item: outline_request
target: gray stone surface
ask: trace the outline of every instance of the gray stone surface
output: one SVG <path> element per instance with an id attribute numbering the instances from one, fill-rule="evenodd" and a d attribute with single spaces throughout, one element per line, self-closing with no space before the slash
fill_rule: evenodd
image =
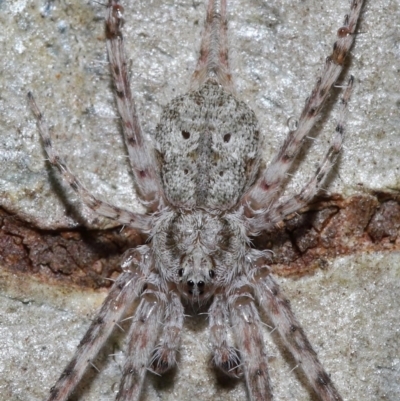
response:
<path id="1" fill-rule="evenodd" d="M 42 227 L 73 226 L 84 221 L 90 225 L 93 218 L 56 179 L 46 166 L 34 119 L 27 106 L 26 92 L 32 90 L 55 133 L 56 146 L 82 181 L 98 196 L 139 211 L 118 127 L 106 60 L 101 6 L 95 2 L 67 1 L 49 2 L 21 0 L 0 3 L 2 57 L 0 63 L 0 204 Z M 328 272 L 299 280 L 281 280 L 299 317 L 325 365 L 347 400 L 400 400 L 399 309 L 399 254 L 393 254 L 363 255 L 335 260 Z M 298 116 L 335 38 L 335 34 L 348 8 L 348 0 L 320 1 L 276 1 L 239 0 L 229 2 L 232 61 L 239 96 L 255 110 L 265 136 L 265 160 L 269 160 L 288 131 L 287 119 Z M 349 110 L 347 139 L 338 169 L 330 188 L 345 195 L 370 189 L 399 190 L 400 98 L 398 87 L 400 58 L 399 3 L 394 0 L 386 2 L 367 2 L 349 72 L 355 76 L 355 89 Z M 0 400 L 42 400 L 83 336 L 93 312 L 100 303 L 102 294 L 82 293 L 73 289 L 47 287 L 3 274 L 0 283 L 1 322 L 0 327 Z M 132 84 L 144 130 L 151 139 L 162 107 L 173 97 L 186 91 L 196 60 L 204 11 L 203 1 L 153 1 L 124 3 L 126 45 L 131 62 Z M 189 319 L 183 338 L 180 367 L 172 383 L 148 383 L 145 399 L 184 400 L 195 398 L 203 400 L 244 399 L 244 387 L 240 384 L 230 387 L 217 386 L 207 363 L 209 359 L 206 325 L 202 320 L 197 325 Z M 306 387 L 299 382 L 289 359 L 285 359 L 276 337 L 265 332 L 270 354 L 271 373 L 277 400 L 311 400 Z M 102 366 L 101 372 L 81 396 L 81 400 L 110 400 L 116 388 L 123 358 L 118 347 L 117 355 Z M 308 152 L 289 189 L 295 189 L 312 173 L 334 129 L 334 106 L 332 114 L 323 116 L 324 127 Z"/>

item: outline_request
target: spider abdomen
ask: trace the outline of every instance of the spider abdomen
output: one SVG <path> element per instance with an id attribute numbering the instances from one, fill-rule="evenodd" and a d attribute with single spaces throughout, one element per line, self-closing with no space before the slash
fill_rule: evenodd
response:
<path id="1" fill-rule="evenodd" d="M 241 194 L 252 184 L 258 168 L 259 154 L 258 156 L 259 140 L 258 123 L 254 113 L 246 104 L 238 100 L 219 85 L 209 80 L 197 91 L 193 91 L 172 100 L 164 109 L 156 134 L 162 184 L 168 200 L 174 205 L 184 207 L 197 207 L 226 210 L 236 204 Z"/>

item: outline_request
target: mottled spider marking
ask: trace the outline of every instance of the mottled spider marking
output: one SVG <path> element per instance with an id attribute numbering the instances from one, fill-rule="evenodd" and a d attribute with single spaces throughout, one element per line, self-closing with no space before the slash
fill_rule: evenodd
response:
<path id="1" fill-rule="evenodd" d="M 190 92 L 171 101 L 162 114 L 161 119 L 156 131 L 162 182 L 169 202 L 175 205 L 188 208 L 197 207 L 225 210 L 236 204 L 239 197 L 252 183 L 258 170 L 260 137 L 257 120 L 254 113 L 245 103 L 238 100 L 215 81 L 209 80 L 198 90 Z"/>

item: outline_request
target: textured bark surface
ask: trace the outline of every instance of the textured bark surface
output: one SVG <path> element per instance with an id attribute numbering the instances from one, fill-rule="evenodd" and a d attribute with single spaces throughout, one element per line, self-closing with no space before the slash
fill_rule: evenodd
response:
<path id="1" fill-rule="evenodd" d="M 81 227 L 70 230 L 44 230 L 22 221 L 0 209 L 0 263 L 4 271 L 31 276 L 43 282 L 73 285 L 92 288 L 109 287 L 112 282 L 106 279 L 114 279 L 121 272 L 120 259 L 124 252 L 143 243 L 141 236 L 131 229 L 89 230 Z"/>

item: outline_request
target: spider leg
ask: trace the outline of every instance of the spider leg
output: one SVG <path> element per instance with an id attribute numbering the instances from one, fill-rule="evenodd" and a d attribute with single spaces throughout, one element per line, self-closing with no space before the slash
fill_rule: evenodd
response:
<path id="1" fill-rule="evenodd" d="M 147 208 L 152 211 L 156 211 L 163 204 L 164 194 L 157 172 L 157 167 L 153 154 L 150 150 L 143 135 L 138 116 L 134 100 L 132 96 L 128 74 L 121 29 L 123 22 L 122 14 L 123 9 L 118 0 L 109 0 L 106 18 L 106 39 L 109 61 L 116 92 L 116 101 L 118 110 L 122 120 L 122 125 L 125 142 L 128 152 L 131 166 L 139 192 L 138 194 Z"/>
<path id="2" fill-rule="evenodd" d="M 57 382 L 51 389 L 47 401 L 66 401 L 82 377 L 87 367 L 110 335 L 114 327 L 125 311 L 127 307 L 132 304 L 137 295 L 139 273 L 129 271 L 122 273 L 114 283 L 99 312 L 93 321 L 85 335 L 79 344 L 76 352 L 73 358 L 64 370 Z"/>
<path id="3" fill-rule="evenodd" d="M 210 341 L 212 346 L 213 356 L 213 361 L 214 365 L 227 375 L 234 378 L 239 378 L 243 374 L 241 367 L 239 366 L 241 362 L 238 352 L 232 345 L 228 337 L 229 325 L 228 327 L 229 313 L 226 297 L 221 293 L 216 293 L 209 310 L 209 319 Z"/>
<path id="4" fill-rule="evenodd" d="M 148 284 L 146 289 L 141 296 L 141 301 L 134 316 L 129 334 L 129 341 L 127 353 L 127 358 L 123 370 L 119 391 L 115 401 L 137 401 L 140 396 L 151 355 L 155 347 L 159 332 L 159 325 L 164 309 L 166 300 L 163 295 L 154 284 Z"/>
<path id="5" fill-rule="evenodd" d="M 287 300 L 282 293 L 278 285 L 273 279 L 268 268 L 266 266 L 259 268 L 254 277 L 254 287 L 256 295 L 260 305 L 270 318 L 272 323 L 275 325 L 286 346 L 304 372 L 310 383 L 322 401 L 341 401 L 343 400 L 331 380 L 329 375 L 324 369 L 299 323 L 293 313 Z"/>
<path id="6" fill-rule="evenodd" d="M 329 95 L 330 90 L 338 78 L 343 68 L 344 61 L 354 41 L 355 33 L 356 28 L 363 2 L 363 0 L 353 0 L 350 10 L 350 14 L 346 16 L 344 26 L 339 29 L 337 34 L 338 38 L 334 45 L 332 54 L 326 60 L 325 66 L 321 77 L 317 82 L 310 96 L 307 100 L 298 122 L 298 126 L 296 130 L 289 133 L 281 148 L 269 165 L 262 173 L 260 177 L 256 182 L 242 198 L 241 202 L 247 209 L 246 214 L 251 217 L 258 210 L 267 208 L 272 205 L 279 195 L 283 183 L 287 173 L 301 148 L 305 138 L 313 127 Z"/>
<path id="7" fill-rule="evenodd" d="M 171 291 L 168 295 L 168 304 L 166 310 L 166 314 L 162 331 L 162 337 L 160 342 L 153 352 L 153 355 L 150 362 L 151 369 L 158 374 L 162 374 L 173 368 L 176 363 L 176 353 L 180 345 L 181 335 L 184 318 L 184 309 L 182 304 L 180 298 L 175 291 Z"/>
<path id="8" fill-rule="evenodd" d="M 58 168 L 63 178 L 70 186 L 84 203 L 97 214 L 117 221 L 122 224 L 125 224 L 131 227 L 139 229 L 145 232 L 150 229 L 151 217 L 141 214 L 135 213 L 122 209 L 100 200 L 93 196 L 80 182 L 74 175 L 53 147 L 52 142 L 47 124 L 34 99 L 33 95 L 29 91 L 28 96 L 29 104 L 36 118 L 39 131 L 49 162 L 53 165 Z"/>
<path id="9" fill-rule="evenodd" d="M 315 172 L 313 176 L 298 194 L 285 201 L 275 204 L 267 211 L 258 215 L 249 222 L 252 232 L 271 229 L 285 218 L 306 206 L 318 192 L 325 178 L 331 170 L 340 152 L 345 134 L 345 119 L 348 102 L 352 91 L 353 81 L 352 76 L 349 81 L 341 101 L 338 120 L 335 131 L 335 135 L 329 148 L 322 161 Z"/>
<path id="10" fill-rule="evenodd" d="M 261 321 L 252 295 L 250 286 L 246 283 L 236 283 L 234 288 L 228 299 L 232 324 L 237 346 L 239 350 L 250 399 L 252 401 L 271 401 L 273 397 L 272 392 L 267 363 L 267 355 L 261 328 Z"/>
<path id="11" fill-rule="evenodd" d="M 209 0 L 207 5 L 206 18 L 202 35 L 200 54 L 195 71 L 192 76 L 191 83 L 191 90 L 196 90 L 209 79 L 215 80 L 229 92 L 233 92 L 233 86 L 232 77 L 229 66 L 228 55 L 227 24 L 227 0 L 217 0 L 217 5 L 214 0 Z"/>

